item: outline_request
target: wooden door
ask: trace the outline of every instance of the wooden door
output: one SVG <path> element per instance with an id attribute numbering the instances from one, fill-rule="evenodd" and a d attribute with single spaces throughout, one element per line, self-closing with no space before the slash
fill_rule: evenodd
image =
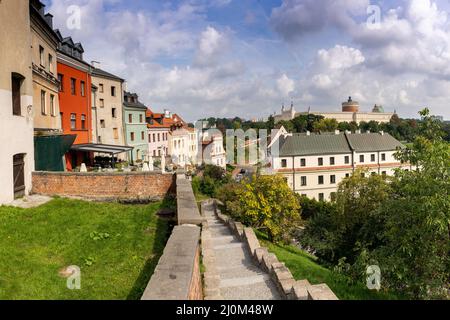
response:
<path id="1" fill-rule="evenodd" d="M 23 197 L 25 194 L 25 183 L 24 168 L 25 164 L 24 160 L 25 154 L 18 154 L 13 156 L 13 167 L 14 189 L 14 197 L 15 199 Z"/>

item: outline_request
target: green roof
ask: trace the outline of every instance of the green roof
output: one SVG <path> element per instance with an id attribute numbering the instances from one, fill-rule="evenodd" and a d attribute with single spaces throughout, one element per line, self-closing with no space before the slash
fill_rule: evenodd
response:
<path id="1" fill-rule="evenodd" d="M 297 133 L 280 140 L 280 156 L 314 155 L 329 154 L 350 153 L 351 151 L 344 134 L 312 134 L 310 135 Z"/>
<path id="2" fill-rule="evenodd" d="M 361 134 L 346 134 L 351 148 L 357 152 L 366 152 L 383 151 L 396 150 L 398 147 L 403 149 L 404 145 L 402 144 L 388 133 L 381 134 L 379 133 L 363 133 Z"/>
<path id="3" fill-rule="evenodd" d="M 361 152 L 371 152 L 395 150 L 399 147 L 401 148 L 405 147 L 388 133 L 342 133 L 336 134 L 332 133 L 318 134 L 311 133 L 310 135 L 297 133 L 290 136 L 280 138 L 280 156 L 302 156 L 313 155 L 330 154 L 351 153 L 352 151 Z"/>

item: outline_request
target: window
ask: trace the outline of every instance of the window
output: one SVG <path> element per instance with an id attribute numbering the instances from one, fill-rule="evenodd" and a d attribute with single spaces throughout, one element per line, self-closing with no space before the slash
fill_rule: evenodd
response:
<path id="1" fill-rule="evenodd" d="M 301 167 L 305 167 L 306 165 L 306 159 L 302 158 L 300 161 L 301 163 Z"/>
<path id="2" fill-rule="evenodd" d="M 286 159 L 282 159 L 281 162 L 281 166 L 282 168 L 286 168 L 287 166 L 287 160 Z"/>
<path id="3" fill-rule="evenodd" d="M 335 165 L 335 157 L 330 157 L 330 165 Z"/>
<path id="4" fill-rule="evenodd" d="M 330 178 L 330 184 L 335 184 L 336 182 L 336 176 L 335 175 L 331 175 Z"/>
<path id="5" fill-rule="evenodd" d="M 46 105 L 46 92 L 42 90 L 41 91 L 41 102 L 40 100 L 41 106 L 41 113 L 42 115 L 46 115 L 47 114 Z"/>
<path id="6" fill-rule="evenodd" d="M 52 93 L 50 96 L 50 110 L 51 116 L 56 116 L 55 103 L 55 97 Z"/>
<path id="7" fill-rule="evenodd" d="M 45 67 L 44 49 L 42 46 L 39 46 L 40 61 L 40 65 L 43 67 Z"/>
<path id="8" fill-rule="evenodd" d="M 81 115 L 81 129 L 84 130 L 86 129 L 86 115 L 82 114 L 84 115 Z"/>
<path id="9" fill-rule="evenodd" d="M 375 154 L 371 154 L 371 162 L 375 162 Z"/>
<path id="10" fill-rule="evenodd" d="M 319 201 L 324 201 L 324 193 L 319 193 Z"/>
<path id="11" fill-rule="evenodd" d="M 117 87 L 113 86 L 111 88 L 111 96 L 115 97 L 116 95 L 116 88 Z"/>
<path id="12" fill-rule="evenodd" d="M 387 172 L 386 171 L 382 171 L 382 177 L 385 178 L 386 178 L 387 174 Z"/>
<path id="13" fill-rule="evenodd" d="M 132 120 L 132 114 L 129 114 L 128 119 L 129 123 L 130 123 L 134 122 Z"/>
<path id="14" fill-rule="evenodd" d="M 382 161 L 386 161 L 386 154 L 384 153 L 381 154 Z"/>
<path id="15" fill-rule="evenodd" d="M 301 179 L 301 186 L 307 186 L 307 177 L 306 176 L 302 176 Z"/>
<path id="16" fill-rule="evenodd" d="M 105 104 L 104 103 L 104 99 L 101 99 L 99 100 L 100 104 L 100 108 L 104 108 Z"/>
<path id="17" fill-rule="evenodd" d="M 73 114 L 72 112 L 70 120 L 71 122 L 71 129 L 74 130 L 76 129 L 76 114 Z"/>
<path id="18" fill-rule="evenodd" d="M 131 141 L 134 141 L 135 139 L 135 135 L 133 131 L 132 133 L 131 131 L 130 136 Z"/>
<path id="19" fill-rule="evenodd" d="M 102 141 L 102 137 L 100 136 L 98 136 L 98 143 L 100 143 L 101 145 Z"/>
<path id="20" fill-rule="evenodd" d="M 141 140 L 145 140 L 145 133 L 143 130 L 141 133 Z"/>
<path id="21" fill-rule="evenodd" d="M 52 73 L 54 73 L 53 61 L 53 57 L 50 53 L 48 56 L 49 65 L 49 69 L 50 73 L 54 74 Z"/>
<path id="22" fill-rule="evenodd" d="M 105 128 L 106 127 L 105 122 L 105 121 L 106 120 L 102 119 L 101 118 L 100 123 L 101 128 Z"/>
<path id="23" fill-rule="evenodd" d="M 118 128 L 113 128 L 113 133 L 114 139 L 119 139 Z"/>
<path id="24" fill-rule="evenodd" d="M 348 174 L 347 172 L 345 175 L 346 178 L 349 178 L 350 176 L 349 172 Z"/>
<path id="25" fill-rule="evenodd" d="M 143 116 L 141 113 L 139 116 L 139 122 L 142 123 L 143 121 Z"/>
<path id="26" fill-rule="evenodd" d="M 364 155 L 360 155 L 360 163 L 364 163 L 365 159 L 364 160 Z"/>
<path id="27" fill-rule="evenodd" d="M 83 96 L 84 98 L 85 94 L 85 82 L 83 81 L 81 81 L 81 96 Z"/>
<path id="28" fill-rule="evenodd" d="M 153 150 L 153 157 L 156 157 L 156 150 Z"/>
<path id="29" fill-rule="evenodd" d="M 64 92 L 64 87 L 63 82 L 64 76 L 62 74 L 58 74 L 59 88 L 59 92 Z"/>
<path id="30" fill-rule="evenodd" d="M 318 164 L 319 166 L 323 166 L 323 158 L 318 158 Z"/>
<path id="31" fill-rule="evenodd" d="M 100 83 L 99 86 L 99 92 L 102 93 L 104 92 L 104 85 Z"/>
<path id="32" fill-rule="evenodd" d="M 371 175 L 374 176 L 376 175 L 376 172 L 372 172 Z"/>
<path id="33" fill-rule="evenodd" d="M 157 141 L 160 142 L 160 133 L 158 133 L 157 136 Z"/>
<path id="34" fill-rule="evenodd" d="M 318 176 L 318 183 L 319 185 L 323 185 L 324 183 L 324 176 Z"/>
<path id="35" fill-rule="evenodd" d="M 71 93 L 72 95 L 76 95 L 76 79 L 72 78 L 71 79 Z"/>
<path id="36" fill-rule="evenodd" d="M 113 118 L 117 118 L 117 109 L 116 108 L 112 108 L 112 116 Z"/>
<path id="37" fill-rule="evenodd" d="M 24 77 L 18 74 L 14 73 L 12 75 L 12 99 L 13 115 L 20 116 L 21 114 L 21 90 L 22 84 Z"/>
<path id="38" fill-rule="evenodd" d="M 345 164 L 349 164 L 350 162 L 350 157 L 349 156 L 345 156 Z"/>
<path id="39" fill-rule="evenodd" d="M 153 135 L 153 142 L 156 142 L 156 136 L 154 132 Z"/>
<path id="40" fill-rule="evenodd" d="M 330 195 L 331 202 L 332 200 L 333 202 L 336 201 L 337 195 L 336 197 L 336 192 L 331 192 Z"/>

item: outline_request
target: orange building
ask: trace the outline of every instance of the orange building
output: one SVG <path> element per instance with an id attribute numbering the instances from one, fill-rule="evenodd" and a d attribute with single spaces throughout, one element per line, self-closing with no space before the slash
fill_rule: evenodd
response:
<path id="1" fill-rule="evenodd" d="M 80 43 L 74 43 L 71 37 L 63 38 L 58 30 L 56 32 L 60 40 L 58 48 L 57 57 L 58 79 L 60 83 L 59 94 L 59 98 L 61 118 L 63 133 L 76 135 L 74 145 L 87 144 L 91 143 L 92 131 L 91 106 L 91 66 L 82 60 L 84 51 Z M 70 171 L 83 163 L 89 163 L 92 159 L 92 153 L 81 152 L 74 150 L 70 150 L 66 155 L 66 168 Z"/>

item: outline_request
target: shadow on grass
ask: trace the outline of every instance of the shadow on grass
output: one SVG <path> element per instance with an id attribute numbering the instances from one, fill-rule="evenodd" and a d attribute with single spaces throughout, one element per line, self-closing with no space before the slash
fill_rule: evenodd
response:
<path id="1" fill-rule="evenodd" d="M 155 233 L 155 238 L 153 246 L 151 250 L 152 257 L 147 260 L 144 266 L 127 297 L 127 300 L 139 300 L 152 276 L 162 254 L 169 237 L 176 222 L 173 218 L 168 219 L 166 218 L 157 217 L 157 221 Z M 176 203 L 173 197 L 166 197 L 163 201 L 160 207 L 161 209 L 166 208 L 173 208 L 174 204 Z"/>

